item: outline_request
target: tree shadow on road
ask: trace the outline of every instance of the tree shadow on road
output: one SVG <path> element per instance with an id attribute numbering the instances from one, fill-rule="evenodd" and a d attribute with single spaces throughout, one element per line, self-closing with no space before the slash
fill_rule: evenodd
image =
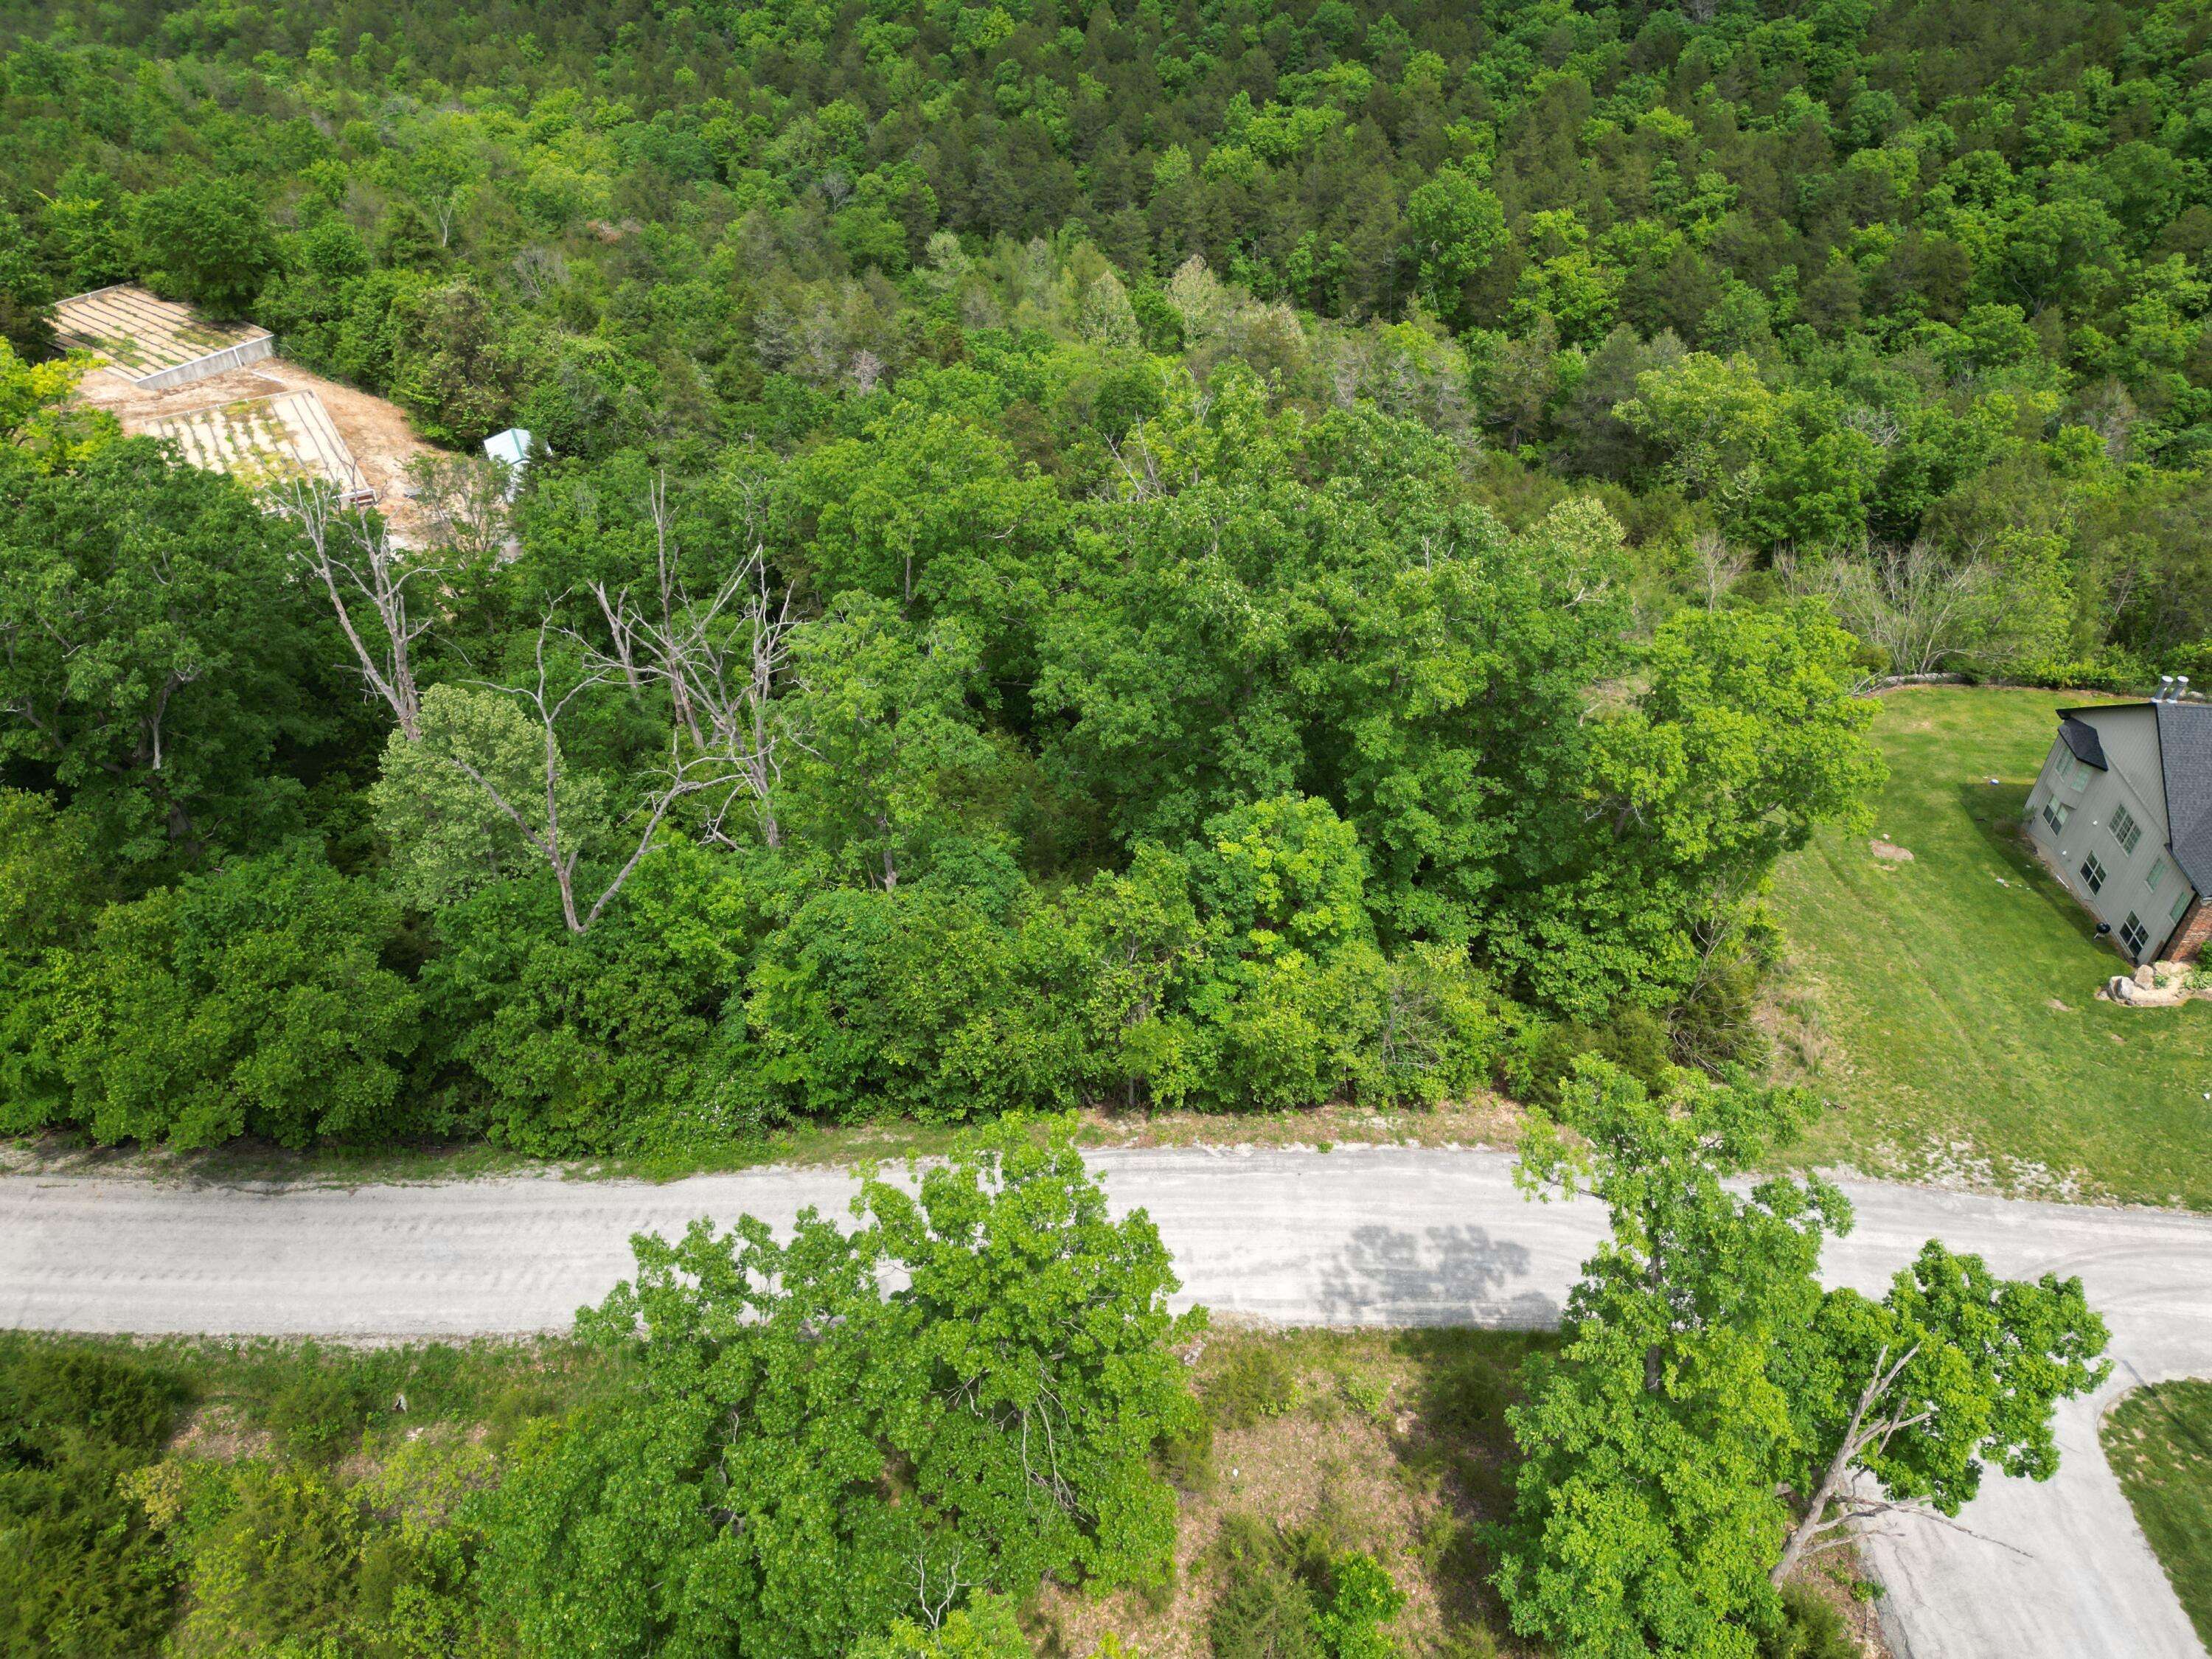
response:
<path id="1" fill-rule="evenodd" d="M 1557 1324 L 1561 1311 L 1557 1300 L 1535 1290 L 1512 1288 L 1530 1273 L 1530 1255 L 1523 1246 L 1494 1237 L 1482 1228 L 1462 1224 L 1404 1231 L 1376 1223 L 1356 1230 L 1344 1249 L 1324 1267 L 1320 1297 L 1327 1322 L 1333 1324 L 1467 1325 L 1519 1329 L 1547 1328 Z"/>

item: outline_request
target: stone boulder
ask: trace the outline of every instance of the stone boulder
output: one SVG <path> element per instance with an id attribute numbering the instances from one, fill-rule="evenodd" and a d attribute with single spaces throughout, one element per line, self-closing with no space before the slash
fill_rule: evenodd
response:
<path id="1" fill-rule="evenodd" d="M 2133 1007 L 2171 1007 L 2200 998 L 2212 999 L 2212 991 L 2194 988 L 2192 968 L 2188 964 L 2173 962 L 2140 964 L 2131 974 L 2113 975 L 2105 989 L 2108 1000 Z"/>

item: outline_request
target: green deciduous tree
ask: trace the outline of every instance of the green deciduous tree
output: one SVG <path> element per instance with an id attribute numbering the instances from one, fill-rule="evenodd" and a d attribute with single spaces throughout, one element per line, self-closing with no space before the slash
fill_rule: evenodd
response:
<path id="1" fill-rule="evenodd" d="M 264 846 L 287 829 L 299 789 L 275 762 L 280 748 L 320 738 L 331 718 L 315 660 L 320 626 L 287 572 L 289 526 L 264 514 L 240 485 L 217 474 L 173 465 L 159 445 L 135 439 L 105 447 L 70 471 L 0 480 L 0 759 L 59 794 L 73 812 L 95 823 L 107 854 L 125 868 L 186 866 L 216 848 Z"/>
<path id="2" fill-rule="evenodd" d="M 1518 1179 L 1538 1194 L 1586 1193 L 1606 1206 L 1613 1228 L 1569 1299 L 1561 1351 L 1528 1362 L 1527 1401 L 1508 1413 L 1522 1452 L 1511 1520 L 1498 1530 L 1498 1583 L 1516 1632 L 1544 1639 L 1568 1659 L 1627 1659 L 1628 1655 L 1753 1656 L 1784 1616 L 1776 1591 L 1796 1565 L 1857 1518 L 1925 1506 L 1948 1516 L 1975 1492 L 1984 1458 L 2011 1473 L 2046 1479 L 2057 1465 L 2049 1423 L 2053 1403 L 2100 1382 L 2104 1332 L 2075 1280 L 2008 1283 L 1931 1240 L 1881 1303 L 1819 1285 L 1822 1243 L 1850 1230 L 1851 1210 L 1838 1191 L 1819 1178 L 1771 1177 L 1745 1191 L 1729 1179 L 1757 1164 L 1807 1121 L 1812 1103 L 1799 1095 L 1675 1073 L 1657 1096 L 1602 1060 L 1582 1059 L 1556 1118 L 1537 1115 Z"/>
<path id="3" fill-rule="evenodd" d="M 954 1560 L 976 1552 L 970 1580 L 1026 1599 L 1048 1575 L 1075 1575 L 1099 1584 L 1164 1590 L 1171 1576 L 1177 1514 L 1173 1493 L 1152 1462 L 1158 1442 L 1194 1426 L 1195 1408 L 1172 1342 L 1196 1325 L 1168 1311 L 1178 1283 L 1158 1233 L 1141 1212 L 1116 1220 L 1064 1121 L 1047 1124 L 1041 1139 L 1019 1116 L 970 1140 L 950 1163 L 924 1170 L 915 1193 L 874 1181 L 861 1198 L 887 1258 L 908 1274 L 908 1288 L 895 1298 L 924 1389 L 912 1425 L 893 1430 L 927 1504 L 951 1525 Z"/>
<path id="4" fill-rule="evenodd" d="M 1614 415 L 1665 452 L 1667 474 L 1691 494 L 1699 495 L 1732 490 L 1742 494 L 1765 458 L 1779 416 L 1774 397 L 1749 358 L 1693 352 L 1672 365 L 1645 371 L 1637 377 L 1637 396 L 1614 406 Z"/>
<path id="5" fill-rule="evenodd" d="M 1786 1378 L 1798 1420 L 1788 1486 L 1797 1500 L 1796 1519 L 1771 1576 L 1778 1585 L 1809 1554 L 1847 1545 L 1857 1522 L 1894 1514 L 1951 1516 L 1976 1493 L 1986 1464 L 2012 1476 L 2048 1480 L 2058 1465 L 2051 1415 L 2057 1401 L 2094 1391 L 2109 1372 L 2104 1321 L 2088 1308 L 2079 1280 L 2045 1274 L 2035 1283 L 1999 1280 L 1977 1256 L 1955 1255 L 1931 1239 L 1879 1303 L 1845 1289 L 1829 1292 L 1811 1327 L 1786 1347 Z"/>
<path id="6" fill-rule="evenodd" d="M 400 898 L 426 908 L 455 902 L 487 886 L 543 868 L 547 858 L 525 826 L 499 809 L 492 791 L 541 828 L 546 814 L 548 738 L 513 698 L 483 686 L 434 685 L 422 696 L 417 739 L 396 728 L 386 740 L 379 780 L 368 792 L 379 830 L 392 849 L 392 889 Z M 562 763 L 557 741 L 552 745 L 553 830 L 564 854 L 605 830 L 605 788 L 597 778 L 578 775 Z"/>
<path id="7" fill-rule="evenodd" d="M 900 620 L 891 602 L 852 592 L 840 597 L 823 621 L 795 638 L 791 650 L 794 689 L 787 706 L 798 750 L 785 769 L 786 817 L 840 875 L 891 889 L 927 866 L 932 849 L 943 838 L 958 835 L 1005 791 L 1011 757 L 983 728 L 968 700 L 977 689 L 980 661 L 974 634 L 957 620 L 917 629 Z"/>
<path id="8" fill-rule="evenodd" d="M 1644 653 L 1645 690 L 1614 717 L 1594 724 L 1571 794 L 1543 808 L 1531 881 L 1510 902 L 1521 929 L 1498 938 L 1494 947 L 1546 1000 L 1584 1013 L 1624 992 L 1640 1002 L 1663 1004 L 1694 984 L 1743 919 L 1779 856 L 1803 844 L 1823 822 L 1856 823 L 1883 770 L 1866 734 L 1874 710 L 1850 696 L 1852 642 L 1817 605 L 1789 610 L 1683 611 L 1659 629 Z"/>
<path id="9" fill-rule="evenodd" d="M 866 1224 L 851 1235 L 809 1210 L 786 1243 L 751 1218 L 719 1238 L 702 1220 L 678 1243 L 637 1239 L 639 1276 L 581 1320 L 586 1334 L 624 1357 L 630 1379 L 620 1399 L 572 1426 L 518 1468 L 501 1493 L 489 1540 L 492 1593 L 534 1650 L 554 1655 L 705 1654 L 733 1646 L 830 1656 L 900 1619 L 932 1627 L 980 1592 L 1027 1595 L 1045 1572 L 1149 1584 L 1168 1571 L 1174 1504 L 1149 1458 L 1155 1441 L 1188 1425 L 1195 1407 L 1167 1344 L 1181 1329 L 1164 1305 L 1176 1285 L 1157 1235 L 1141 1214 L 1115 1222 L 1064 1128 L 1036 1143 L 1019 1122 L 964 1147 L 912 1194 L 870 1182 L 856 1204 Z M 878 1274 L 896 1267 L 909 1275 L 906 1288 L 885 1292 Z"/>
<path id="10" fill-rule="evenodd" d="M 33 956 L 52 946 L 82 938 L 97 908 L 102 884 L 95 844 L 84 823 L 59 813 L 52 797 L 12 789 L 0 789 L 0 959 Z"/>
<path id="11" fill-rule="evenodd" d="M 28 352 L 41 352 L 52 345 L 52 331 L 46 310 L 57 296 L 50 278 L 33 257 L 33 244 L 14 214 L 0 209 L 0 341 Z"/>
<path id="12" fill-rule="evenodd" d="M 1588 744 L 1582 702 L 1591 681 L 1619 659 L 1620 530 L 1594 502 L 1562 505 L 1518 537 L 1455 499 L 1452 451 L 1415 425 L 1361 410 L 1306 424 L 1293 416 L 1269 417 L 1249 380 L 1222 375 L 1202 412 L 1182 386 L 1127 454 L 1137 483 L 1080 543 L 1073 574 L 1085 603 L 1064 605 L 1047 623 L 1037 702 L 1071 722 L 1051 738 L 1045 759 L 1103 807 L 1117 839 L 1180 844 L 1210 817 L 1251 801 L 1300 792 L 1328 799 L 1356 829 L 1369 866 L 1369 901 L 1383 939 L 1480 938 L 1491 922 L 1529 818 L 1562 788 Z"/>
<path id="13" fill-rule="evenodd" d="M 391 307 L 389 328 L 392 344 L 392 397 L 416 419 L 427 437 L 471 447 L 507 422 L 519 381 L 523 354 L 508 336 L 506 319 L 494 310 L 474 285 L 465 281 L 438 287 L 400 290 Z"/>
<path id="14" fill-rule="evenodd" d="M 71 469 L 120 435 L 117 422 L 107 411 L 87 408 L 71 399 L 84 371 L 82 358 L 40 362 L 26 362 L 5 339 L 0 339 L 0 474 L 17 466 L 46 474 Z"/>
<path id="15" fill-rule="evenodd" d="M 1418 262 L 1422 291 L 1437 315 L 1455 322 L 1464 317 L 1463 292 L 1467 283 L 1486 268 L 1507 241 L 1504 212 L 1499 199 L 1464 168 L 1449 166 L 1413 191 L 1405 202 L 1405 222 L 1411 250 Z"/>
<path id="16" fill-rule="evenodd" d="M 260 193 L 245 180 L 204 179 L 149 192 L 133 201 L 131 217 L 146 274 L 156 289 L 205 307 L 219 317 L 244 317 L 278 262 L 278 246 Z"/>
<path id="17" fill-rule="evenodd" d="M 246 861 L 103 911 L 82 948 L 53 950 L 18 985 L 37 1017 L 9 1027 L 27 1049 L 8 1066 L 23 1086 L 5 1108 L 11 1128 L 78 1123 L 101 1142 L 162 1139 L 177 1147 L 206 1146 L 246 1133 L 300 1146 L 316 1136 L 375 1139 L 393 1132 L 402 1064 L 418 1038 L 415 991 L 381 962 L 398 926 L 396 908 L 367 883 L 339 875 L 311 853 L 297 848 Z"/>
<path id="18" fill-rule="evenodd" d="M 1769 1347 L 1819 1307 L 1816 1271 L 1822 1235 L 1849 1222 L 1842 1196 L 1820 1181 L 1770 1180 L 1744 1196 L 1723 1183 L 1796 1128 L 1811 1109 L 1804 1097 L 1685 1076 L 1659 1098 L 1603 1061 L 1583 1059 L 1555 1122 L 1540 1118 L 1524 1149 L 1521 1179 L 1538 1193 L 1586 1191 L 1607 1206 L 1613 1228 L 1569 1300 L 1560 1353 L 1530 1363 L 1528 1401 L 1508 1414 L 1524 1459 L 1516 1474 L 1514 1515 L 1502 1533 L 1498 1582 L 1516 1629 L 1571 1656 L 1752 1656 L 1755 1631 L 1779 1611 L 1765 1575 L 1780 1550 L 1784 1521 L 1773 1492 L 1773 1460 L 1790 1433 L 1790 1400 L 1766 1375 Z"/>

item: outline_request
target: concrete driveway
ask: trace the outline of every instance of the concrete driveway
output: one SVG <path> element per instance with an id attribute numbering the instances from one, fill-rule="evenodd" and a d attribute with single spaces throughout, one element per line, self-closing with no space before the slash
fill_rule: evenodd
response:
<path id="1" fill-rule="evenodd" d="M 675 1231 L 702 1213 L 725 1224 L 746 1211 L 782 1224 L 809 1203 L 841 1214 L 852 1182 L 830 1170 L 762 1170 L 654 1186 L 528 1177 L 455 1184 L 270 1191 L 29 1176 L 0 1178 L 0 1323 L 41 1329 L 395 1338 L 520 1333 L 559 1328 L 624 1274 L 630 1233 Z M 1972 1534 L 1913 1521 L 1868 1541 L 1899 1659 L 2202 1659 L 2203 1653 L 2101 1455 L 2095 1430 L 2102 1407 L 2136 1382 L 2212 1374 L 2212 1218 L 1997 1200 L 1850 1182 L 1860 1224 L 1827 1255 L 1831 1279 L 1875 1293 L 1929 1236 L 1981 1254 L 2006 1274 L 2077 1273 L 2112 1328 L 2116 1376 L 2102 1399 L 2069 1407 L 2059 1425 L 2062 1469 L 2048 1486 L 1993 1478 L 1960 1519 Z M 1175 1254 L 1188 1302 L 1285 1323 L 1549 1325 L 1603 1223 L 1592 1206 L 1529 1203 L 1512 1189 L 1508 1155 L 1406 1148 L 1342 1148 L 1331 1152 L 1181 1149 L 1098 1152 L 1093 1158 L 1118 1206 L 1147 1208 Z"/>

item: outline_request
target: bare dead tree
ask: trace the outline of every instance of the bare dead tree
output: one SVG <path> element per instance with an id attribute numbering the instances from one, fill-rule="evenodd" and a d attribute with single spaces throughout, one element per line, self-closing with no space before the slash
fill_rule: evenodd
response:
<path id="1" fill-rule="evenodd" d="M 579 896 L 579 877 L 585 837 L 576 826 L 563 823 L 562 804 L 563 763 L 558 735 L 561 720 L 579 697 L 611 678 L 601 665 L 590 661 L 560 690 L 548 661 L 548 642 L 559 630 L 550 613 L 540 625 L 534 651 L 534 676 L 526 684 L 476 684 L 518 700 L 532 714 L 544 736 L 544 784 L 542 802 L 515 802 L 468 758 L 448 752 L 442 758 L 475 782 L 495 809 L 514 823 L 554 875 L 561 896 L 564 922 L 571 933 L 581 935 L 589 930 L 651 850 L 660 826 L 677 802 L 691 795 L 734 787 L 741 781 L 722 756 L 707 754 L 683 757 L 672 740 L 669 761 L 630 817 L 644 822 L 626 859 L 584 908 Z"/>
<path id="2" fill-rule="evenodd" d="M 1864 556 L 1832 558 L 1801 574 L 1800 585 L 1828 599 L 1843 625 L 1887 655 L 1893 673 L 1930 675 L 1968 653 L 1986 653 L 1990 646 L 1991 610 L 1997 586 L 1995 570 L 1973 555 L 1948 557 L 1923 540 L 1904 546 L 1871 548 Z"/>
<path id="3" fill-rule="evenodd" d="M 621 674 L 633 698 L 641 696 L 646 680 L 638 665 L 638 649 L 635 629 L 636 617 L 630 605 L 627 586 L 611 594 L 604 579 L 594 579 L 586 588 L 593 597 L 607 628 L 610 641 L 610 659 Z"/>
<path id="4" fill-rule="evenodd" d="M 270 492 L 276 507 L 301 532 L 293 550 L 296 562 L 321 586 L 368 687 L 390 707 L 408 740 L 420 740 L 420 697 L 411 656 L 413 644 L 429 626 L 434 613 L 426 594 L 417 603 L 414 590 L 433 590 L 447 573 L 435 559 L 403 557 L 392 546 L 382 523 L 364 512 L 345 507 L 334 489 L 320 479 L 297 477 L 276 484 Z"/>
<path id="5" fill-rule="evenodd" d="M 927 1558 L 927 1540 L 918 1546 L 912 1561 L 915 1599 L 928 1629 L 939 1628 L 963 1589 L 976 1588 L 976 1582 L 966 1578 L 963 1573 L 964 1553 L 956 1542 L 951 1559 L 939 1574 L 933 1575 Z"/>
<path id="6" fill-rule="evenodd" d="M 514 257 L 510 264 L 519 288 L 532 302 L 538 302 L 568 278 L 566 262 L 556 251 L 534 245 L 522 248 Z"/>
<path id="7" fill-rule="evenodd" d="M 775 702 L 800 620 L 794 613 L 794 592 L 787 585 L 779 591 L 759 540 L 704 600 L 693 598 L 684 580 L 664 477 L 649 489 L 646 507 L 655 530 L 654 592 L 646 604 L 635 601 L 628 588 L 611 595 L 602 583 L 592 589 L 608 628 L 606 648 L 586 645 L 587 660 L 602 674 L 623 676 L 634 690 L 650 681 L 666 688 L 677 731 L 691 765 L 719 765 L 727 775 L 730 787 L 706 814 L 704 834 L 729 845 L 728 813 L 740 800 L 750 801 L 766 844 L 779 848 L 782 832 L 775 810 L 787 735 Z"/>
<path id="8" fill-rule="evenodd" d="M 1692 556 L 1708 612 L 1716 611 L 1721 599 L 1731 591 L 1750 569 L 1752 559 L 1748 550 L 1734 546 L 1715 531 L 1702 531 L 1692 541 Z"/>

